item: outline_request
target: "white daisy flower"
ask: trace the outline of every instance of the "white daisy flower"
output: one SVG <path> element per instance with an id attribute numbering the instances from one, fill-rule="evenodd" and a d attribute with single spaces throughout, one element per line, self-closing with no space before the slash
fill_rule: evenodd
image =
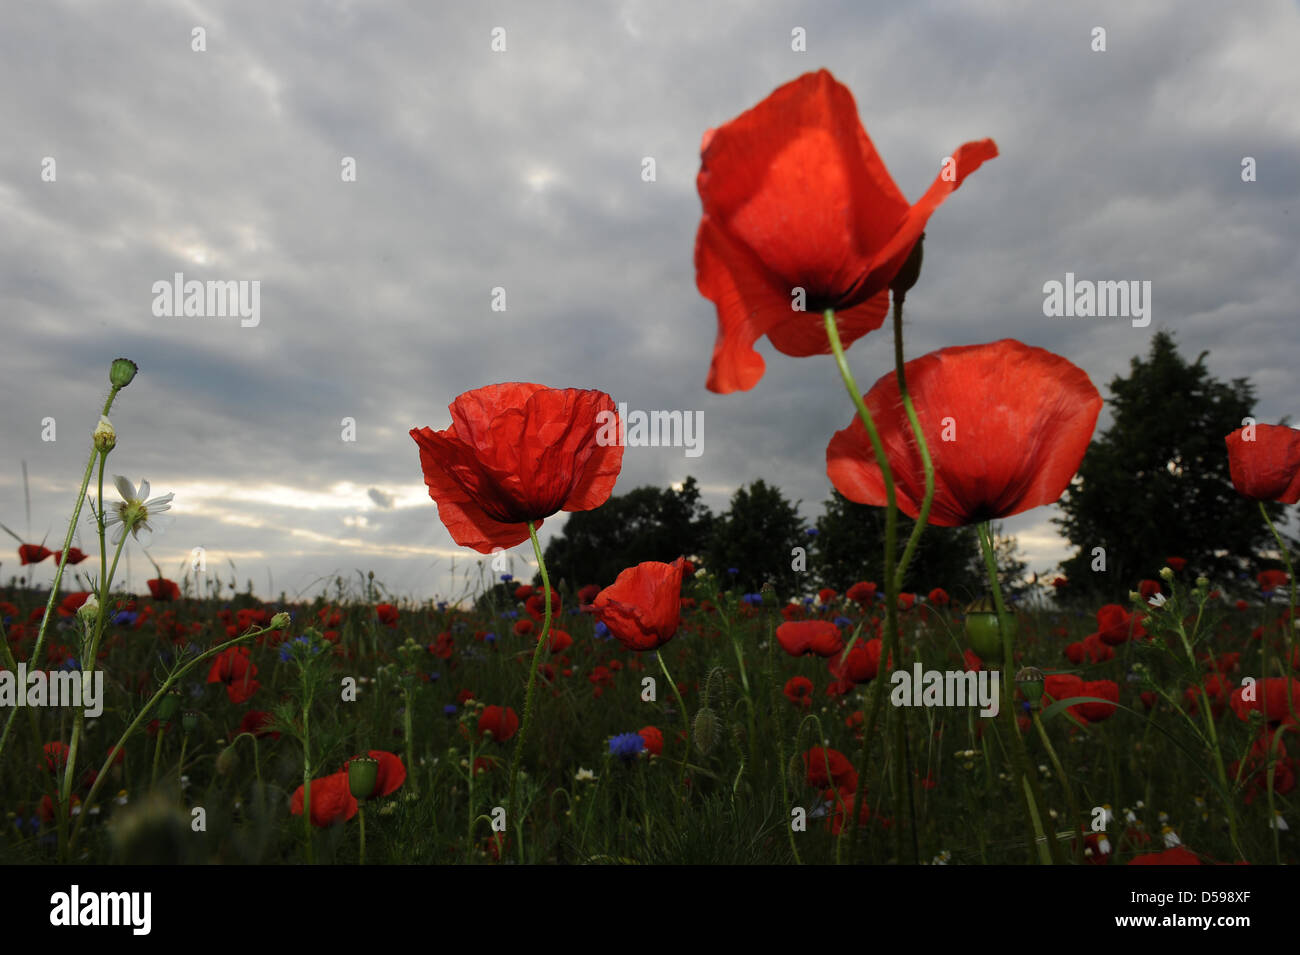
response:
<path id="1" fill-rule="evenodd" d="M 149 537 L 155 530 L 161 530 L 162 524 L 157 519 L 158 515 L 170 509 L 174 493 L 149 499 L 150 486 L 147 480 L 141 482 L 137 490 L 126 477 L 115 476 L 116 487 L 123 500 L 117 504 L 105 506 L 105 527 L 116 527 L 111 541 L 116 546 L 128 532 L 139 541 L 141 530 L 147 534 L 143 543 L 148 543 Z"/>

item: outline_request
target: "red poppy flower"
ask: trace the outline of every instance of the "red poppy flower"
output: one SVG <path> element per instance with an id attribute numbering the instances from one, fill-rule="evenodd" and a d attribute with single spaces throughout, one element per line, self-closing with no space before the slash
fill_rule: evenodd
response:
<path id="1" fill-rule="evenodd" d="M 391 752 L 370 750 L 366 754 L 379 762 L 374 789 L 367 798 L 374 799 L 389 795 L 402 786 L 408 774 L 401 758 Z M 346 779 L 349 764 L 345 763 L 341 772 Z M 313 790 L 313 802 L 316 795 Z"/>
<path id="2" fill-rule="evenodd" d="M 869 640 L 856 642 L 846 656 L 836 651 L 828 661 L 828 668 L 831 674 L 841 681 L 847 680 L 855 684 L 861 684 L 875 679 L 878 673 L 883 644 L 879 637 Z"/>
<path id="3" fill-rule="evenodd" d="M 159 578 L 146 581 L 152 597 L 156 601 L 171 601 L 180 598 L 180 590 L 176 582 L 163 578 Z"/>
<path id="4" fill-rule="evenodd" d="M 845 823 L 852 820 L 854 816 L 854 808 L 857 795 L 856 790 L 845 794 L 841 798 L 833 800 L 834 804 L 834 809 L 828 817 L 828 823 L 832 834 L 838 836 L 845 827 Z M 871 814 L 870 808 L 864 800 L 857 814 L 859 825 L 864 825 L 869 821 Z"/>
<path id="5" fill-rule="evenodd" d="M 1162 593 L 1162 588 L 1160 582 L 1156 580 L 1144 579 L 1139 582 L 1138 592 L 1145 599 L 1149 599 L 1155 595 Z"/>
<path id="6" fill-rule="evenodd" d="M 525 604 L 525 610 L 534 620 L 540 622 L 544 619 L 546 598 L 544 591 L 533 594 L 528 598 Z M 551 595 L 552 600 L 551 611 L 553 616 L 558 615 L 561 609 L 561 599 L 558 593 L 552 590 Z"/>
<path id="7" fill-rule="evenodd" d="M 781 647 L 792 656 L 811 654 L 824 657 L 829 657 L 843 650 L 844 644 L 840 630 L 833 622 L 819 620 L 782 623 L 777 629 L 776 635 Z"/>
<path id="8" fill-rule="evenodd" d="M 898 609 L 906 611 L 912 609 L 915 604 L 916 596 L 914 593 L 900 593 L 898 596 Z"/>
<path id="9" fill-rule="evenodd" d="M 75 565 L 87 559 L 88 555 L 76 547 L 68 548 L 67 555 L 66 564 L 71 565 Z M 57 550 L 52 552 L 52 557 L 55 564 L 58 564 L 62 558 L 63 550 Z"/>
<path id="10" fill-rule="evenodd" d="M 550 653 L 555 654 L 561 653 L 573 644 L 573 640 L 570 634 L 562 630 L 555 629 L 551 631 L 548 641 L 548 649 Z"/>
<path id="11" fill-rule="evenodd" d="M 91 596 L 89 592 L 74 592 L 66 595 L 61 601 L 58 608 L 59 615 L 63 617 L 73 617 Z"/>
<path id="12" fill-rule="evenodd" d="M 1288 721 L 1290 717 L 1287 689 L 1287 677 L 1274 677 L 1255 681 L 1249 688 L 1244 685 L 1233 691 L 1230 702 L 1232 708 L 1239 719 L 1247 721 L 1251 710 L 1261 711 L 1267 722 Z M 1300 709 L 1300 680 L 1290 678 L 1291 694 L 1297 708 Z M 1254 699 L 1246 699 L 1248 691 Z"/>
<path id="13" fill-rule="evenodd" d="M 281 734 L 277 731 L 272 731 L 268 728 L 273 725 L 275 720 L 271 713 L 258 710 L 249 710 L 244 713 L 238 729 L 238 733 L 249 733 L 258 738 L 269 736 L 273 739 L 279 739 Z"/>
<path id="14" fill-rule="evenodd" d="M 935 588 L 929 594 L 927 599 L 930 604 L 941 606 L 945 606 L 949 604 L 950 598 L 946 591 L 941 588 Z"/>
<path id="15" fill-rule="evenodd" d="M 694 248 L 698 291 L 717 305 L 718 331 L 707 387 L 720 393 L 751 389 L 763 375 L 765 363 L 752 346 L 765 334 L 777 350 L 794 357 L 830 353 L 822 318 L 823 309 L 836 308 L 840 337 L 846 346 L 881 325 L 888 309 L 888 287 L 910 255 L 934 209 L 975 169 L 998 154 L 993 140 L 967 143 L 953 153 L 952 161 L 915 205 L 910 205 L 893 181 L 862 126 L 852 94 L 824 69 L 783 85 L 755 107 L 703 137 L 697 186 L 704 211 Z M 804 289 L 804 300 L 792 309 L 794 289 Z"/>
<path id="16" fill-rule="evenodd" d="M 260 686 L 259 680 L 254 679 L 258 671 L 256 665 L 250 661 L 250 649 L 242 645 L 228 648 L 215 656 L 208 674 L 207 683 L 224 683 L 230 702 L 237 705 L 245 702 L 252 697 Z"/>
<path id="17" fill-rule="evenodd" d="M 858 582 L 851 586 L 845 595 L 848 599 L 860 604 L 865 605 L 873 603 L 877 589 L 877 585 L 873 582 Z"/>
<path id="18" fill-rule="evenodd" d="M 513 708 L 496 705 L 490 705 L 485 708 L 479 716 L 477 727 L 480 738 L 487 732 L 491 732 L 495 742 L 504 742 L 510 739 L 518 729 L 519 719 Z"/>
<path id="19" fill-rule="evenodd" d="M 39 563 L 51 555 L 51 551 L 42 545 L 23 544 L 18 547 L 18 554 L 20 558 L 20 565 L 35 564 Z"/>
<path id="20" fill-rule="evenodd" d="M 1117 704 L 1119 699 L 1119 688 L 1117 682 L 1106 680 L 1084 682 L 1081 695 L 1100 698 Z M 1115 712 L 1115 706 L 1107 703 L 1091 702 L 1078 704 L 1078 712 L 1090 722 L 1099 722 L 1107 718 Z"/>
<path id="21" fill-rule="evenodd" d="M 1261 590 L 1271 592 L 1286 587 L 1289 582 L 1289 576 L 1285 571 L 1277 569 L 1271 569 L 1260 572 L 1256 577 Z"/>
<path id="22" fill-rule="evenodd" d="M 1098 637 L 1101 641 L 1111 646 L 1121 645 L 1129 639 L 1130 633 L 1134 637 L 1145 637 L 1147 633 L 1142 625 L 1143 615 L 1131 615 L 1123 606 L 1116 604 L 1103 605 L 1097 612 Z"/>
<path id="23" fill-rule="evenodd" d="M 514 595 L 515 599 L 521 601 L 526 600 L 533 594 L 534 588 L 530 585 L 521 585 L 515 589 Z"/>
<path id="24" fill-rule="evenodd" d="M 358 811 L 357 801 L 351 794 L 347 773 L 340 772 L 311 781 L 310 817 L 312 825 L 323 828 L 352 818 Z M 292 795 L 290 810 L 293 815 L 303 815 L 304 788 L 300 784 Z"/>
<path id="25" fill-rule="evenodd" d="M 399 617 L 399 612 L 394 605 L 386 603 L 381 603 L 376 606 L 376 612 L 379 622 L 383 625 L 390 627 L 396 627 Z"/>
<path id="26" fill-rule="evenodd" d="M 797 706 L 803 709 L 811 708 L 814 686 L 811 680 L 803 676 L 796 676 L 788 680 L 784 687 L 784 695 Z"/>
<path id="27" fill-rule="evenodd" d="M 47 742 L 43 747 L 44 761 L 44 767 L 48 772 L 53 773 L 63 768 L 66 764 L 69 748 L 66 744 L 60 741 Z"/>
<path id="28" fill-rule="evenodd" d="M 849 759 L 839 751 L 831 748 L 813 747 L 802 755 L 808 784 L 817 789 L 834 788 L 845 794 L 856 792 L 858 776 Z"/>
<path id="29" fill-rule="evenodd" d="M 656 756 L 662 756 L 664 742 L 662 731 L 656 727 L 652 726 L 646 726 L 637 732 L 643 739 L 646 751 Z"/>
<path id="30" fill-rule="evenodd" d="M 1176 572 L 1181 572 L 1185 567 L 1187 562 L 1184 558 L 1178 557 L 1165 557 L 1165 564 Z"/>
<path id="31" fill-rule="evenodd" d="M 908 386 L 935 469 L 935 494 L 928 522 L 940 526 L 960 526 L 1008 516 L 1057 501 L 1076 472 L 1091 438 L 1103 400 L 1084 372 L 1062 357 L 1008 338 L 991 344 L 945 348 L 905 364 Z M 889 372 L 863 397 L 874 419 L 895 478 L 898 507 L 916 519 L 924 493 L 924 471 L 900 398 L 897 376 Z M 861 420 L 856 415 L 848 427 L 836 433 L 827 448 L 828 475 L 836 488 L 852 501 L 878 506 L 887 505 L 883 479 Z"/>
<path id="32" fill-rule="evenodd" d="M 527 636 L 533 632 L 534 626 L 532 619 L 520 619 L 515 622 L 513 626 L 513 632 L 519 636 Z"/>
<path id="33" fill-rule="evenodd" d="M 583 605 L 590 604 L 601 589 L 599 585 L 593 584 L 582 587 L 577 593 L 577 598 L 579 605 Z"/>
<path id="34" fill-rule="evenodd" d="M 621 572 L 612 586 L 602 589 L 592 605 L 592 612 L 627 649 L 638 651 L 652 650 L 668 642 L 676 633 L 680 623 L 680 597 L 684 560 L 680 557 L 670 564 L 658 562 L 644 562 Z"/>
<path id="35" fill-rule="evenodd" d="M 451 404 L 452 426 L 448 430 L 413 429 L 409 432 L 418 445 L 425 482 L 449 533 L 457 543 L 488 554 L 496 547 L 511 547 L 529 538 L 528 522 L 538 526 L 557 511 L 586 511 L 607 501 L 621 469 L 623 450 L 613 398 L 598 390 L 552 389 L 537 384 L 507 383 L 487 386 L 462 394 Z"/>
<path id="36" fill-rule="evenodd" d="M 838 595 L 835 590 L 828 588 L 824 588 L 818 591 L 818 601 L 822 604 L 828 604 L 835 599 Z"/>
<path id="37" fill-rule="evenodd" d="M 1225 439 L 1229 461 L 1230 476 L 1238 493 L 1252 500 L 1269 501 L 1290 504 L 1300 502 L 1300 431 L 1281 425 L 1258 424 L 1232 432 Z M 1246 440 L 1248 433 L 1253 434 L 1253 440 Z"/>
<path id="38" fill-rule="evenodd" d="M 1140 854 L 1131 859 L 1127 865 L 1158 865 L 1162 866 L 1175 865 L 1201 865 L 1199 858 L 1189 850 L 1181 846 L 1177 846 L 1160 852 Z"/>

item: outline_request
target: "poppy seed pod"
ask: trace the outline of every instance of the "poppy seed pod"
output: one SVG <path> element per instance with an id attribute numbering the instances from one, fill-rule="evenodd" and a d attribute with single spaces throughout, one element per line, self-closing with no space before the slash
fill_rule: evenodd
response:
<path id="1" fill-rule="evenodd" d="M 348 763 L 348 782 L 351 795 L 359 801 L 368 799 L 374 792 L 378 776 L 379 764 L 378 759 L 367 757 L 356 757 Z"/>
<path id="2" fill-rule="evenodd" d="M 185 710 L 182 715 L 182 726 L 184 733 L 188 734 L 193 732 L 197 728 L 199 719 L 199 714 L 192 710 Z"/>
<path id="3" fill-rule="evenodd" d="M 125 358 L 117 358 L 112 363 L 110 369 L 110 382 L 115 389 L 121 389 L 130 384 L 138 371 L 138 367 L 135 362 Z"/>
<path id="4" fill-rule="evenodd" d="M 1038 708 L 1044 691 L 1045 683 L 1045 674 L 1036 667 L 1029 666 L 1021 669 L 1016 675 L 1016 685 L 1034 708 Z"/>
<path id="5" fill-rule="evenodd" d="M 158 718 L 161 723 L 165 723 L 170 722 L 180 704 L 181 695 L 178 690 L 173 689 L 167 693 L 159 703 L 158 708 Z"/>
<path id="6" fill-rule="evenodd" d="M 986 597 L 973 602 L 966 608 L 965 628 L 971 647 L 982 660 L 996 661 L 1002 657 L 1002 643 L 1000 621 L 992 601 Z M 1016 631 L 1014 618 L 1010 618 L 1010 634 L 1013 639 Z"/>

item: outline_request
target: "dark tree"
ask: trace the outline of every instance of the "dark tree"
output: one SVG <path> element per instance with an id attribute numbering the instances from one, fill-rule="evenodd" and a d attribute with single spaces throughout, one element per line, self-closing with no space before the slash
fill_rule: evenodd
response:
<path id="1" fill-rule="evenodd" d="M 806 589 L 806 575 L 794 569 L 796 547 L 806 547 L 808 540 L 804 532 L 804 522 L 798 514 L 798 502 L 790 504 L 778 489 L 758 480 L 734 493 L 727 511 L 716 519 L 705 557 L 708 569 L 717 575 L 720 586 L 725 589 L 740 588 L 747 592 L 759 592 L 765 584 L 770 584 L 779 598 L 787 598 Z"/>
<path id="2" fill-rule="evenodd" d="M 819 585 L 843 591 L 859 580 L 871 580 L 883 587 L 883 544 L 885 532 L 885 508 L 852 502 L 834 490 L 816 524 L 817 535 L 811 539 L 809 568 Z M 938 586 L 963 603 L 982 595 L 988 591 L 987 576 L 975 527 L 946 528 L 931 525 L 924 531 L 904 579 L 903 590 L 927 593 Z M 1023 588 L 1024 563 L 1017 558 L 1015 540 L 1001 535 L 999 527 L 993 526 L 1000 581 L 1005 591 L 1014 592 Z M 915 522 L 900 512 L 898 523 L 898 547 L 900 556 Z"/>
<path id="3" fill-rule="evenodd" d="M 700 492 L 695 478 L 687 477 L 679 490 L 641 487 L 611 498 L 595 510 L 569 513 L 561 535 L 548 542 L 544 554 L 549 574 L 556 587 L 562 581 L 575 589 L 590 584 L 609 586 L 623 569 L 645 561 L 671 561 L 681 556 L 696 557 L 704 552 L 713 520 L 711 511 L 699 501 Z"/>
<path id="4" fill-rule="evenodd" d="M 1076 477 L 1060 502 L 1065 516 L 1055 520 L 1078 553 L 1061 564 L 1072 593 L 1120 600 L 1144 578 L 1154 578 L 1169 555 L 1189 560 L 1189 570 L 1215 577 L 1234 576 L 1248 567 L 1272 540 L 1256 504 L 1239 496 L 1231 483 L 1224 438 L 1253 413 L 1254 389 L 1246 378 L 1224 383 L 1212 377 L 1204 364 L 1208 351 L 1189 364 L 1179 353 L 1172 335 L 1162 330 L 1153 337 L 1148 358 L 1133 357 L 1128 378 L 1117 377 L 1109 384 L 1112 425 L 1090 446 Z M 1104 548 L 1105 569 L 1094 571 L 1094 548 Z M 1281 514 L 1281 505 L 1270 505 L 1270 518 Z"/>

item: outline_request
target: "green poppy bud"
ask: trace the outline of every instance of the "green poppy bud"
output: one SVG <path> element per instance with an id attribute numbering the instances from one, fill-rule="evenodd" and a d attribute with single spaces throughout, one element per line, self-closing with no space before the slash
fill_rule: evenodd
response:
<path id="1" fill-rule="evenodd" d="M 991 600 L 986 597 L 975 601 L 966 608 L 965 629 L 971 648 L 982 660 L 996 661 L 1002 658 L 1002 638 L 999 618 Z M 1011 636 L 1014 640 L 1016 629 L 1014 618 L 1010 618 Z"/>
<path id="2" fill-rule="evenodd" d="M 1034 708 L 1038 707 L 1044 691 L 1045 683 L 1045 675 L 1038 667 L 1027 666 L 1016 673 L 1016 685 Z"/>
<path id="3" fill-rule="evenodd" d="M 707 707 L 703 707 L 698 712 L 693 725 L 692 737 L 697 749 L 704 755 L 708 755 L 718 744 L 721 738 L 721 730 L 719 721 L 715 712 Z"/>

